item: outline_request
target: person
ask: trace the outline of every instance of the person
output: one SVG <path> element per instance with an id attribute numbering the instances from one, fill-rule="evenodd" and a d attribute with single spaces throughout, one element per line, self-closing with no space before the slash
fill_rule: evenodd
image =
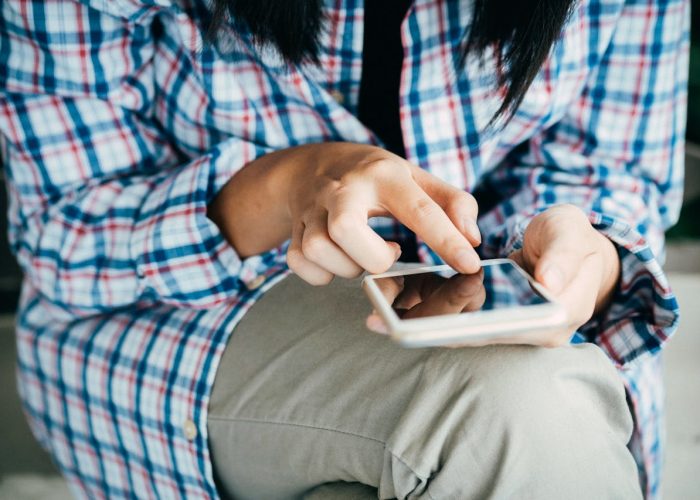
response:
<path id="1" fill-rule="evenodd" d="M 79 497 L 386 498 L 632 498 L 659 495 L 664 413 L 659 351 L 678 325 L 678 306 L 662 271 L 664 232 L 677 218 L 681 197 L 689 12 L 688 0 L 424 0 L 389 2 L 345 0 L 3 0 L 0 30 L 0 129 L 10 197 L 10 241 L 25 274 L 16 324 L 19 388 L 30 424 Z M 548 288 L 567 309 L 571 327 L 539 337 L 533 344 L 404 349 L 367 327 L 382 329 L 354 277 L 387 270 L 398 261 L 446 262 L 465 274 L 477 271 L 482 258 L 512 256 Z"/>

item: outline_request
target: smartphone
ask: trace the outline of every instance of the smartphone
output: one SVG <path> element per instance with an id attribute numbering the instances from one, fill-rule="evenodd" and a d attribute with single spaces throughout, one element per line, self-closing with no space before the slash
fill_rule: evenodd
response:
<path id="1" fill-rule="evenodd" d="M 513 261 L 509 259 L 483 260 L 481 270 L 474 274 L 459 274 L 448 265 L 413 268 L 366 276 L 363 281 L 363 287 L 377 312 L 382 318 L 392 338 L 407 347 L 422 347 L 455 344 L 471 341 L 485 341 L 502 337 L 523 336 L 565 326 L 567 321 L 566 312 L 539 283 Z"/>

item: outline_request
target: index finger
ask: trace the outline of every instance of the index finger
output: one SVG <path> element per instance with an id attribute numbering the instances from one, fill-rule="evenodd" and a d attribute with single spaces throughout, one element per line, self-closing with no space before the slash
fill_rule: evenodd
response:
<path id="1" fill-rule="evenodd" d="M 440 206 L 411 179 L 403 178 L 392 182 L 384 197 L 380 200 L 397 219 L 413 231 L 444 260 L 459 272 L 467 274 L 476 273 L 480 267 L 480 261 L 476 252 L 467 239 L 463 236 Z"/>

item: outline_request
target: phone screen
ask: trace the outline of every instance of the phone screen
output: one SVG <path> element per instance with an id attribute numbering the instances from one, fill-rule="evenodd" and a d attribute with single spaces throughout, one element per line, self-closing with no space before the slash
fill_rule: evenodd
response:
<path id="1" fill-rule="evenodd" d="M 513 263 L 505 262 L 484 265 L 477 274 L 459 274 L 455 272 L 427 272 L 375 279 L 378 287 L 399 317 L 405 319 L 501 309 L 547 303 L 548 301 L 533 288 L 529 281 Z"/>

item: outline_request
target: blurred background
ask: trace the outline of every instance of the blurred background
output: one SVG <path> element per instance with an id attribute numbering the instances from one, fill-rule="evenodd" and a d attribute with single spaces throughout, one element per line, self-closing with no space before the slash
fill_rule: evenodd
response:
<path id="1" fill-rule="evenodd" d="M 666 266 L 673 287 L 681 303 L 682 317 L 680 330 L 669 344 L 665 357 L 668 417 L 668 445 L 664 491 L 664 496 L 672 500 L 700 499 L 700 380 L 700 0 L 693 0 L 693 22 L 688 109 L 686 177 L 684 204 L 678 224 L 667 233 L 668 247 Z M 34 441 L 24 420 L 15 388 L 14 373 L 15 366 L 13 324 L 21 276 L 19 269 L 11 255 L 7 244 L 6 195 L 3 172 L 0 165 L 0 383 L 0 484 L 0 500 L 45 499 L 58 499 L 69 498 L 68 492 L 50 460 Z"/>

